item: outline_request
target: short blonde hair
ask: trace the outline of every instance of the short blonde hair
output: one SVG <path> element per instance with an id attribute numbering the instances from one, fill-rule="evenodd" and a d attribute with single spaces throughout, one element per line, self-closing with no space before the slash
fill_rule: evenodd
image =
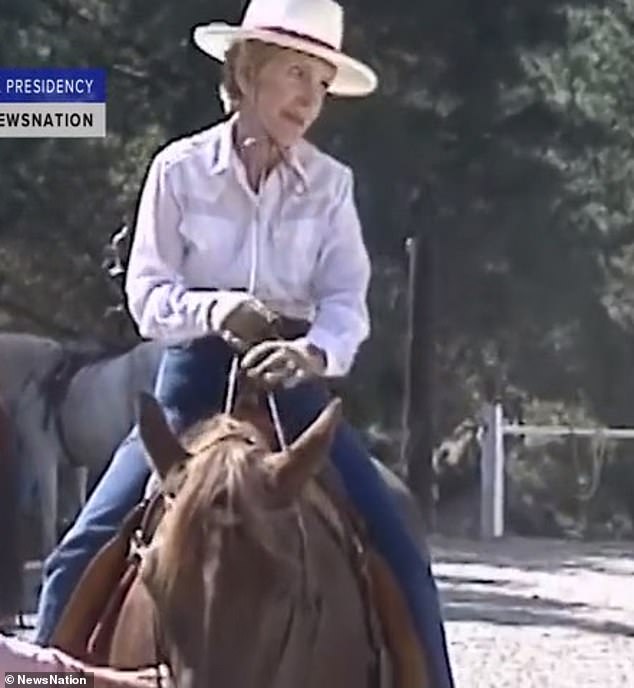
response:
<path id="1" fill-rule="evenodd" d="M 264 66 L 276 55 L 288 49 L 255 39 L 249 39 L 234 43 L 227 52 L 223 66 L 222 79 L 219 89 L 220 96 L 225 111 L 228 115 L 238 110 L 244 95 L 239 85 L 237 76 L 241 69 L 251 78 L 255 77 Z"/>

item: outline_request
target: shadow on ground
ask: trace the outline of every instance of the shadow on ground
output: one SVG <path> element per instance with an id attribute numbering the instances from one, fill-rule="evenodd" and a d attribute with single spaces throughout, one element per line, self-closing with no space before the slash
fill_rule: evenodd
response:
<path id="1" fill-rule="evenodd" d="M 567 627 L 594 633 L 634 637 L 634 613 L 628 614 L 628 601 L 610 593 L 609 587 L 617 583 L 626 590 L 628 578 L 634 583 L 634 545 L 627 543 L 589 543 L 535 539 L 509 538 L 491 542 L 435 537 L 431 541 L 436 578 L 441 592 L 445 617 L 448 622 L 481 622 L 503 625 L 554 627 Z"/>

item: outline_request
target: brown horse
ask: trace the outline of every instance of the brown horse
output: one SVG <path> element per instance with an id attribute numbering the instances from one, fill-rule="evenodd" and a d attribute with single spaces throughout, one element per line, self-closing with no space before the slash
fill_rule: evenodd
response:
<path id="1" fill-rule="evenodd" d="M 129 623 L 144 617 L 145 628 L 156 631 L 152 644 L 171 668 L 179 688 L 219 687 L 246 688 L 273 686 L 277 688 L 318 687 L 341 688 L 373 686 L 373 673 L 377 668 L 370 626 L 366 622 L 367 609 L 355 570 L 344 552 L 345 546 L 329 531 L 303 489 L 324 463 L 339 414 L 339 402 L 333 402 L 316 421 L 286 452 L 273 453 L 266 438 L 251 424 L 220 415 L 191 434 L 184 449 L 171 434 L 158 407 L 146 402 L 139 426 L 146 448 L 167 490 L 175 496 L 143 560 L 141 575 L 115 630 L 111 647 L 111 663 L 140 663 L 132 644 L 136 636 L 144 654 L 149 650 L 147 634 L 131 634 Z M 138 614 L 144 602 L 152 605 L 156 626 L 148 622 L 148 614 Z"/>
<path id="2" fill-rule="evenodd" d="M 264 426 L 260 431 L 261 416 L 251 407 L 237 407 L 234 416 L 219 415 L 192 428 L 180 441 L 173 435 L 157 402 L 149 395 L 142 396 L 138 430 L 162 484 L 155 508 L 146 509 L 141 528 L 136 531 L 127 569 L 118 567 L 132 527 L 126 524 L 114 546 L 104 549 L 88 570 L 61 622 L 54 643 L 73 654 L 123 669 L 168 663 L 177 688 L 350 688 L 427 688 L 424 660 L 416 642 L 407 611 L 387 573 L 380 578 L 365 575 L 368 568 L 385 573 L 385 567 L 366 549 L 354 516 L 323 485 L 332 438 L 340 416 L 340 401 L 334 400 L 299 438 L 283 451 L 272 451 L 273 438 Z M 114 569 L 126 572 L 116 574 L 117 590 L 111 594 L 112 580 L 102 572 Z"/>

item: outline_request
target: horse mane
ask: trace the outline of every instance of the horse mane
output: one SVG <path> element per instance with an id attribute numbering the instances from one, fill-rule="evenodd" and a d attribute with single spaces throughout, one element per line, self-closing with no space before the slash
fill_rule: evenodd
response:
<path id="1" fill-rule="evenodd" d="M 266 526 L 266 519 L 261 517 L 264 507 L 263 471 L 251 471 L 256 461 L 260 461 L 267 452 L 258 431 L 249 423 L 237 421 L 229 416 L 220 414 L 211 419 L 197 424 L 183 438 L 183 445 L 192 455 L 187 464 L 187 476 L 166 517 L 161 533 L 161 556 L 157 559 L 153 578 L 168 597 L 176 587 L 181 572 L 197 565 L 203 560 L 204 549 L 209 546 L 211 532 L 220 525 L 227 526 L 243 523 L 262 547 L 273 554 L 272 535 Z"/>

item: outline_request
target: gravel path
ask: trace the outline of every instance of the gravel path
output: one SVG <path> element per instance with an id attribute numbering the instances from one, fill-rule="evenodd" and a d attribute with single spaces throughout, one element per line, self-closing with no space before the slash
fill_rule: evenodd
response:
<path id="1" fill-rule="evenodd" d="M 591 688 L 634 688 L 634 543 L 602 544 L 535 539 L 507 538 L 492 543 L 436 537 L 432 541 L 434 567 L 444 606 L 447 632 L 457 688 Z"/>

